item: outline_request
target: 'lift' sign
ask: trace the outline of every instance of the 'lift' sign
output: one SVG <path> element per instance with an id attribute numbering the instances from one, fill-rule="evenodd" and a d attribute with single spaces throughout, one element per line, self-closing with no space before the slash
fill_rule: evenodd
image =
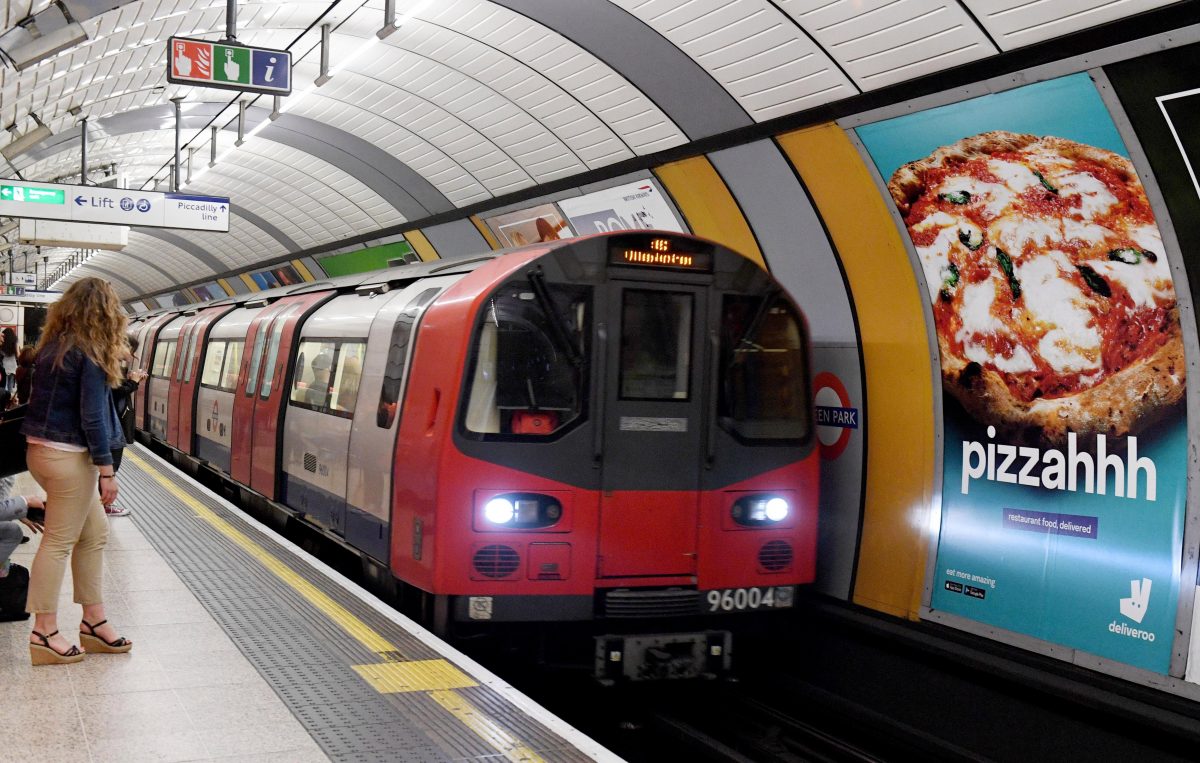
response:
<path id="1" fill-rule="evenodd" d="M 284 50 L 258 48 L 227 42 L 218 42 L 176 37 L 169 37 L 167 48 L 167 81 L 173 84 L 183 84 L 287 96 L 291 91 L 291 53 Z"/>

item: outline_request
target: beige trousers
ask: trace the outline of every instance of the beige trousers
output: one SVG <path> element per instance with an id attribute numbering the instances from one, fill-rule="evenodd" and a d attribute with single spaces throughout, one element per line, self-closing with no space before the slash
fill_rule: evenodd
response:
<path id="1" fill-rule="evenodd" d="M 30 582 L 26 610 L 35 614 L 56 612 L 67 558 L 71 555 L 75 602 L 85 605 L 102 603 L 103 552 L 108 536 L 108 525 L 98 492 L 98 468 L 92 464 L 89 453 L 62 451 L 31 443 L 27 451 L 28 470 L 47 494 L 45 531 L 30 571 Z"/>

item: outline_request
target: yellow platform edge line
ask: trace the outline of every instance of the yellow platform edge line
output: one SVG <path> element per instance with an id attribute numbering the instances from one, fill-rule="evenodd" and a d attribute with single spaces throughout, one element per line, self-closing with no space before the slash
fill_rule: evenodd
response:
<path id="1" fill-rule="evenodd" d="M 451 689 L 478 685 L 475 681 L 444 659 L 421 661 L 395 662 L 351 667 L 380 693 L 404 691 L 423 691 L 469 729 L 506 758 L 513 761 L 540 761 L 544 760 L 520 740 L 507 732 L 486 714 Z M 245 550 L 274 574 L 303 596 L 344 630 L 374 652 L 393 652 L 397 649 L 387 640 L 266 551 L 133 452 L 127 449 L 125 458 L 140 468 L 213 527 Z M 429 685 L 437 681 L 439 688 L 389 688 L 405 686 L 413 679 L 424 677 Z"/>
<path id="2" fill-rule="evenodd" d="M 510 761 L 544 761 L 542 757 L 499 725 L 460 694 L 452 691 L 434 691 L 429 693 L 430 697 Z"/>

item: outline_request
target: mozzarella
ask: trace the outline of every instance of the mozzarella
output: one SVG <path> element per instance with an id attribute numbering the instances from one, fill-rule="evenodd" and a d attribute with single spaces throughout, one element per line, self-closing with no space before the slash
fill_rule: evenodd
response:
<path id="1" fill-rule="evenodd" d="M 1102 181 L 1090 174 L 1078 172 L 1055 174 L 1051 182 L 1059 189 L 1060 196 L 1079 196 L 1081 201 L 1081 212 L 1085 220 L 1091 219 L 1103 213 L 1116 204 L 1117 200 Z"/>
<path id="2" fill-rule="evenodd" d="M 953 176 L 947 178 L 937 190 L 939 194 L 965 191 L 971 195 L 973 203 L 978 200 L 982 202 L 987 213 L 991 216 L 999 216 L 1015 199 L 1016 195 L 1004 185 L 996 183 L 988 183 L 969 176 Z"/>
<path id="3" fill-rule="evenodd" d="M 984 282 L 969 284 L 963 288 L 962 307 L 960 314 L 962 325 L 954 338 L 963 345 L 965 359 L 992 366 L 1003 372 L 1018 373 L 1036 370 L 1031 354 L 1023 347 L 1017 344 L 1010 358 L 996 355 L 976 338 L 982 336 L 1012 337 L 1011 331 L 992 313 L 998 281 L 993 277 Z"/>
<path id="4" fill-rule="evenodd" d="M 1017 265 L 1016 274 L 1021 284 L 1025 308 L 1035 320 L 1050 328 L 1038 343 L 1038 352 L 1054 370 L 1061 373 L 1089 371 L 1100 367 L 1099 351 L 1101 344 L 1100 333 L 1095 326 L 1084 295 L 1077 286 L 1062 275 L 1073 267 L 1064 253 L 1052 250 L 1045 256 L 1031 258 Z"/>
<path id="5" fill-rule="evenodd" d="M 988 233 L 991 243 L 1005 251 L 1015 260 L 1023 256 L 1026 245 L 1031 243 L 1040 248 L 1045 247 L 1048 243 L 1062 240 L 1062 224 L 1058 219 L 1032 218 L 1017 214 L 1004 216 L 993 222 L 989 227 Z"/>
<path id="6" fill-rule="evenodd" d="M 1018 194 L 1031 187 L 1040 185 L 1040 181 L 1029 168 L 1022 164 L 1002 160 L 992 159 L 987 164 L 989 170 L 1000 179 L 1009 189 Z"/>
<path id="7" fill-rule="evenodd" d="M 1110 231 L 1105 227 L 1091 223 L 1079 221 L 1072 218 L 1067 218 L 1062 221 L 1063 235 L 1062 240 L 1078 239 L 1093 244 L 1102 242 L 1110 235 Z"/>
<path id="8" fill-rule="evenodd" d="M 922 232 L 936 226 L 942 228 L 936 238 L 927 246 L 915 247 L 921 261 L 927 287 L 931 300 L 937 299 L 945 277 L 944 273 L 949 267 L 951 250 L 959 244 L 958 233 L 961 228 L 978 228 L 965 219 L 953 216 L 944 212 L 937 211 L 912 226 L 914 232 Z"/>

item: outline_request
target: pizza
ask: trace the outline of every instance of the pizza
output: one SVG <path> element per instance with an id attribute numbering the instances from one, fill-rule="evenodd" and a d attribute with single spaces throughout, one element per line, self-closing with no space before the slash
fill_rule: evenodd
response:
<path id="1" fill-rule="evenodd" d="M 990 131 L 960 140 L 896 170 L 888 186 L 915 246 L 929 290 L 941 356 L 944 388 L 976 419 L 1015 439 L 1060 446 L 1073 431 L 1083 440 L 1134 433 L 1165 416 L 1183 398 L 1185 374 L 1183 343 L 1173 282 L 1159 232 L 1145 192 L 1130 161 L 1116 153 L 1057 137 Z"/>

